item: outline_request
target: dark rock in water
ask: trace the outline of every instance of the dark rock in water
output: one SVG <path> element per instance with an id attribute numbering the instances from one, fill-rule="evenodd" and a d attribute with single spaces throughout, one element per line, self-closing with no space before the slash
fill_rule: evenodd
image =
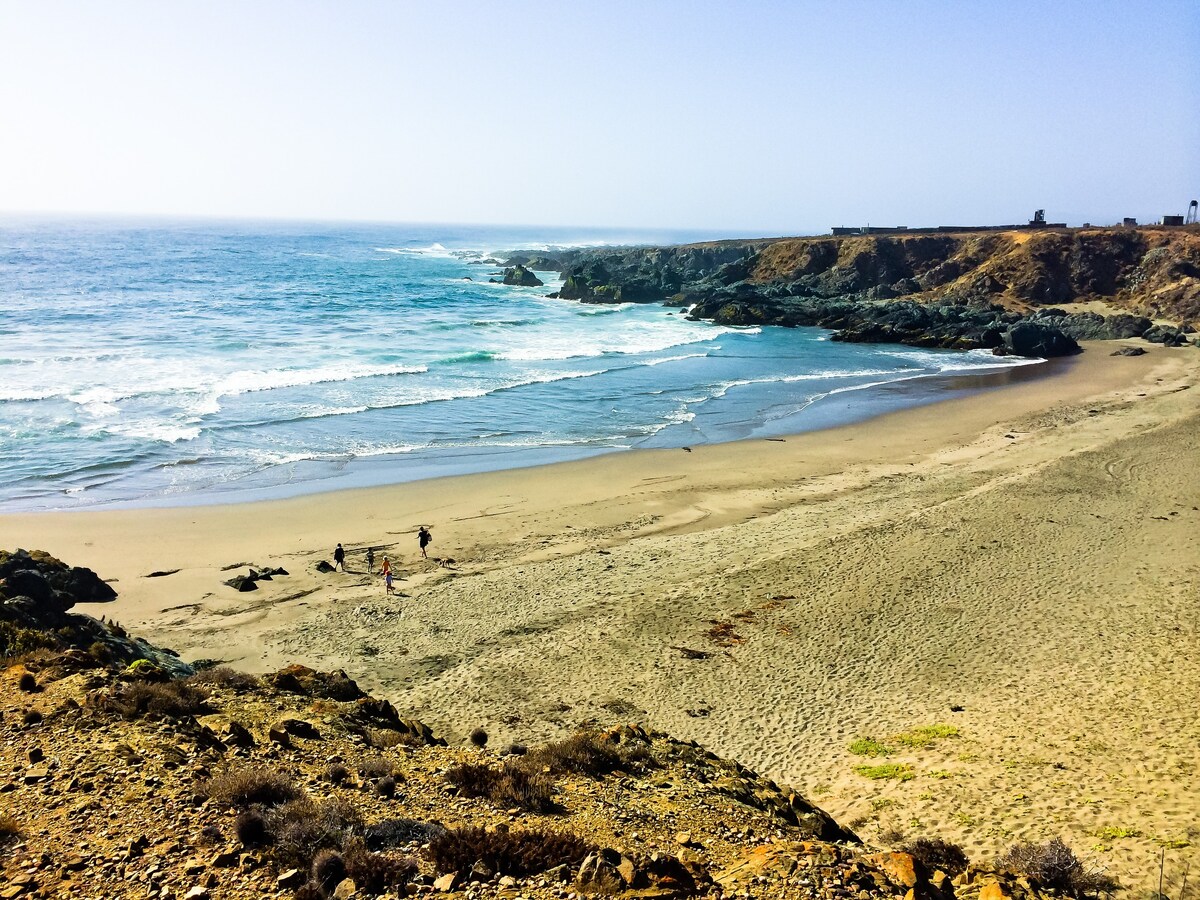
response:
<path id="1" fill-rule="evenodd" d="M 505 268 L 502 283 L 508 285 L 532 287 L 539 287 L 545 284 L 531 271 L 524 266 L 519 264 L 514 267 Z"/>
<path id="2" fill-rule="evenodd" d="M 321 560 L 314 567 L 317 572 L 322 573 L 331 573 L 335 571 L 335 567 L 325 560 Z"/>
<path id="3" fill-rule="evenodd" d="M 1128 347 L 1124 347 L 1115 351 L 1110 354 L 1112 356 L 1120 356 L 1133 357 L 1143 355 L 1148 351 L 1141 347 L 1132 346 Z"/>
<path id="4" fill-rule="evenodd" d="M 1024 320 L 1011 325 L 1003 334 L 1004 347 L 1011 354 L 1028 357 L 1055 357 L 1075 354 L 1081 351 L 1074 339 L 1070 338 L 1054 327 L 1031 320 Z"/>

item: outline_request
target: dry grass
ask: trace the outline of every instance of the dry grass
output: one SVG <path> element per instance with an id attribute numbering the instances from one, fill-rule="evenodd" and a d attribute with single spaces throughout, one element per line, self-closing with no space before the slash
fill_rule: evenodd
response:
<path id="1" fill-rule="evenodd" d="M 150 718 L 181 718 L 208 712 L 206 693 L 185 681 L 169 681 L 160 683 L 150 682 L 134 682 L 117 686 L 108 699 L 109 707 L 127 719 Z"/>
<path id="2" fill-rule="evenodd" d="M 522 760 L 521 765 L 533 771 L 544 770 L 552 774 L 564 774 L 569 773 L 600 777 L 616 771 L 640 772 L 652 767 L 654 763 L 653 758 L 644 745 L 617 742 L 597 732 L 585 731 L 565 740 L 548 744 L 529 753 Z"/>
<path id="3" fill-rule="evenodd" d="M 517 763 L 507 763 L 500 769 L 494 769 L 486 765 L 464 764 L 456 766 L 447 772 L 446 779 L 458 788 L 463 797 L 486 798 L 504 807 L 514 807 L 537 812 L 553 812 L 559 808 L 553 799 L 553 780 L 540 772 L 535 772 Z"/>
<path id="4" fill-rule="evenodd" d="M 224 666 L 217 666 L 198 671 L 187 679 L 188 683 L 199 686 L 222 688 L 237 693 L 244 693 L 255 690 L 261 687 L 261 681 L 256 676 L 234 670 Z"/>
<path id="5" fill-rule="evenodd" d="M 496 873 L 519 878 L 536 875 L 561 865 L 577 868 L 593 847 L 573 833 L 539 829 L 524 831 L 490 831 L 477 827 L 463 827 L 450 830 L 432 840 L 428 852 L 439 872 L 467 871 L 479 860 Z"/>

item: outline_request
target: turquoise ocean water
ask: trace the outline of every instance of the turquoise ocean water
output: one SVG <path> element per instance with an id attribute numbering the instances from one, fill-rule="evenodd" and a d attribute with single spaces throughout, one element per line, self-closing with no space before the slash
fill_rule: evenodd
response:
<path id="1" fill-rule="evenodd" d="M 638 447 L 676 447 L 787 433 L 839 424 L 972 385 L 931 376 L 1001 372 L 1017 364 L 991 355 L 829 342 L 822 329 L 730 328 L 686 321 L 679 311 L 640 305 L 594 306 L 547 298 L 558 276 L 544 272 L 545 288 L 516 288 L 487 282 L 499 269 L 481 260 L 504 251 L 580 244 L 671 243 L 723 235 L 415 225 L 76 222 L 0 220 L 0 510 L 235 501 L 534 464 Z"/>

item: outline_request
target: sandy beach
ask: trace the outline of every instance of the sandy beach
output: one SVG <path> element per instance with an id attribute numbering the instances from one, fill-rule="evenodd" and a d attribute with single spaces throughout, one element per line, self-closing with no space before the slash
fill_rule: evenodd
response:
<path id="1" fill-rule="evenodd" d="M 1164 845 L 1168 886 L 1200 861 L 1200 592 L 1199 353 L 1153 346 L 1141 357 L 1111 357 L 1117 342 L 1093 344 L 1054 375 L 833 429 L 775 440 L 617 454 L 579 462 L 244 505 L 0 516 L 0 547 L 40 548 L 115 580 L 119 601 L 91 609 L 188 658 L 216 658 L 255 672 L 297 662 L 347 673 L 455 741 L 482 724 L 495 742 L 541 740 L 590 722 L 637 721 L 705 745 L 799 789 L 870 841 L 940 834 L 985 860 L 1015 840 L 1058 836 L 1132 886 L 1152 887 Z M 244 594 L 223 585 L 238 563 L 282 567 L 291 572 Z M 365 548 L 393 561 L 397 595 L 365 573 Z M 317 574 L 338 540 L 349 549 L 348 573 Z M 420 524 L 433 526 L 431 555 L 448 563 L 419 559 L 415 535 Z"/>

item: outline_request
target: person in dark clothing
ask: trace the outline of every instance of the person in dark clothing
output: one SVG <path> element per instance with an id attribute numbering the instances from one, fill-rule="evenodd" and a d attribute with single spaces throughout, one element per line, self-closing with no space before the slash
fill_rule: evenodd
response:
<path id="1" fill-rule="evenodd" d="M 373 570 L 375 558 L 373 548 L 368 548 L 366 558 L 368 574 L 373 574 Z"/>
<path id="2" fill-rule="evenodd" d="M 339 568 L 345 573 L 345 552 L 341 544 L 339 542 L 333 554 L 334 562 L 334 566 L 335 570 Z"/>
<path id="3" fill-rule="evenodd" d="M 429 530 L 424 526 L 420 526 L 418 533 L 418 541 L 422 557 L 427 559 L 427 552 L 426 548 L 432 539 Z"/>

